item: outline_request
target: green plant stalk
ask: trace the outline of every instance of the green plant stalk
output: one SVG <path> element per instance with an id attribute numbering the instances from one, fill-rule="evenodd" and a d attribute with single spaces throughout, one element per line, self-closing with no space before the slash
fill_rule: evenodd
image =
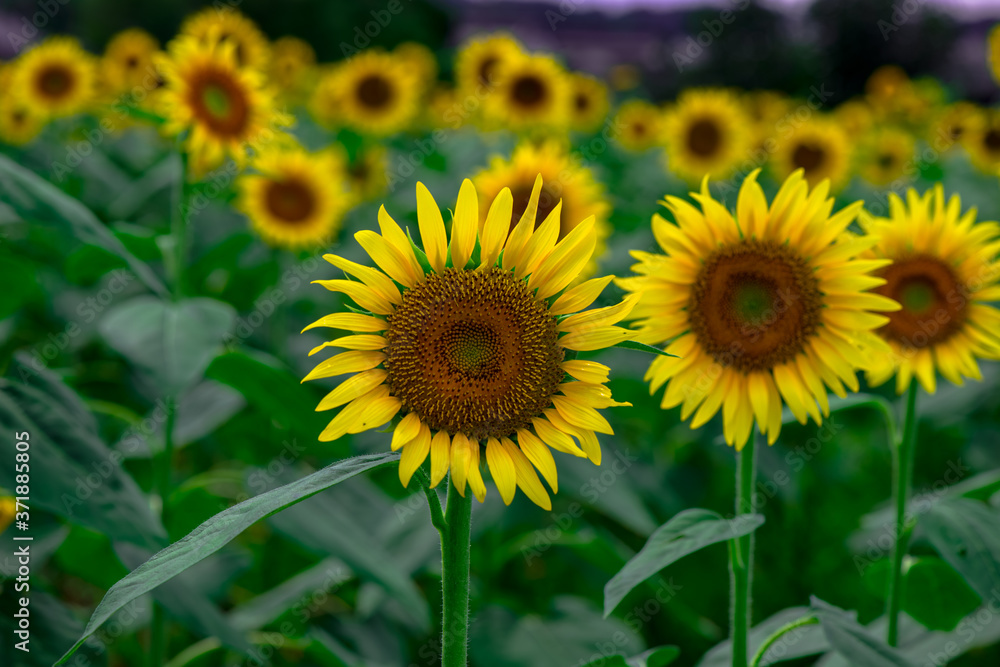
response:
<path id="1" fill-rule="evenodd" d="M 730 541 L 731 605 L 732 667 L 748 667 L 748 638 L 751 621 L 751 597 L 754 537 L 752 533 Z M 755 480 L 756 452 L 756 430 L 751 435 L 743 449 L 737 456 L 736 489 L 735 512 L 737 516 L 753 513 L 752 497 Z"/>
<path id="2" fill-rule="evenodd" d="M 902 440 L 892 443 L 893 459 L 893 491 L 896 509 L 896 518 L 895 525 L 896 537 L 892 554 L 892 563 L 889 577 L 887 595 L 887 612 L 888 620 L 887 643 L 894 648 L 898 643 L 898 621 L 902 599 L 902 582 L 903 566 L 912 527 L 907 525 L 906 509 L 912 494 L 912 480 L 915 455 L 917 381 L 911 380 L 907 395 Z"/>
<path id="3" fill-rule="evenodd" d="M 805 616 L 782 626 L 765 639 L 751 661 L 750 667 L 758 667 L 769 649 L 774 644 L 784 635 L 801 627 L 818 624 L 819 620 L 813 616 Z"/>
<path id="4" fill-rule="evenodd" d="M 439 528 L 441 538 L 442 560 L 443 613 L 442 628 L 442 667 L 467 667 L 471 533 L 471 489 L 467 489 L 465 498 L 459 493 L 449 479 L 443 529 Z"/>
<path id="5" fill-rule="evenodd" d="M 181 301 L 184 291 L 184 269 L 188 221 L 186 212 L 189 187 L 187 178 L 188 166 L 188 157 L 184 149 L 179 149 L 181 171 L 175 190 L 171 215 L 172 259 L 172 297 L 174 302 Z M 174 394 L 165 396 L 166 414 L 163 451 L 154 463 L 154 471 L 157 493 L 160 499 L 161 521 L 166 528 L 169 519 L 168 500 L 172 490 L 172 470 L 177 401 Z M 166 659 L 167 627 L 167 614 L 160 604 L 154 604 L 150 641 L 149 663 L 151 667 L 161 667 Z"/>

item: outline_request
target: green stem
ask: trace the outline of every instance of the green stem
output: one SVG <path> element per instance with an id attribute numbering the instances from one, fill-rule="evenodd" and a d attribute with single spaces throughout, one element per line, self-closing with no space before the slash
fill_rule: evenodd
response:
<path id="1" fill-rule="evenodd" d="M 898 619 L 901 607 L 903 566 L 912 527 L 908 525 L 906 511 L 912 492 L 912 480 L 915 454 L 917 382 L 911 380 L 907 395 L 902 440 L 892 443 L 893 455 L 893 488 L 896 510 L 895 533 L 896 537 L 892 554 L 892 569 L 890 570 L 887 595 L 887 612 L 888 620 L 887 643 L 891 646 L 898 646 Z"/>
<path id="2" fill-rule="evenodd" d="M 751 597 L 754 537 L 752 533 L 730 541 L 731 603 L 732 650 L 732 667 L 747 667 L 748 649 L 748 637 L 751 620 Z M 752 497 L 755 480 L 756 450 L 756 430 L 751 435 L 742 451 L 737 455 L 736 498 L 736 516 L 753 513 Z"/>
<path id="3" fill-rule="evenodd" d="M 471 488 L 466 491 L 466 497 L 461 496 L 449 479 L 447 501 L 443 526 L 438 528 L 441 536 L 443 604 L 442 639 L 442 667 L 467 667 L 467 645 L 468 633 L 471 530 Z"/>
<path id="4" fill-rule="evenodd" d="M 764 641 L 754 656 L 749 667 L 758 667 L 769 649 L 775 643 L 784 635 L 801 627 L 818 624 L 819 622 L 817 618 L 813 616 L 806 616 L 780 627 Z"/>
<path id="5" fill-rule="evenodd" d="M 427 498 L 432 524 L 440 534 L 447 530 L 447 524 L 444 517 L 440 500 L 438 493 L 430 487 L 430 480 L 426 472 L 423 468 L 418 468 L 415 475 L 415 479 L 421 487 Z"/>

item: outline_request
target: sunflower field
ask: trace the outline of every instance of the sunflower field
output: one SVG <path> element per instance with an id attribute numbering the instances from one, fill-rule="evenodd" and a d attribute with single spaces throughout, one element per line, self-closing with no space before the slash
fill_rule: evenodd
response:
<path id="1" fill-rule="evenodd" d="M 0 23 L 0 667 L 693 667 L 995 667 L 1000 664 L 1000 142 L 1000 15 L 970 4 L 880 1 L 750 2 L 367 0 L 352 2 L 4 0 Z"/>

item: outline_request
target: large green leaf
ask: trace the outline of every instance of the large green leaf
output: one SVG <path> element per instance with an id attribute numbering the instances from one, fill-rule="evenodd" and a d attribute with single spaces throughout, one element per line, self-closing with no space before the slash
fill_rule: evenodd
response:
<path id="1" fill-rule="evenodd" d="M 967 498 L 957 498 L 935 504 L 927 513 L 920 517 L 919 524 L 936 550 L 969 584 L 984 600 L 992 599 L 1000 588 L 1000 514 L 982 503 Z"/>
<path id="2" fill-rule="evenodd" d="M 111 537 L 154 549 L 161 548 L 168 538 L 162 525 L 149 509 L 147 500 L 137 485 L 119 464 L 121 456 L 107 448 L 92 429 L 92 420 L 80 419 L 60 400 L 32 386 L 0 379 L 0 425 L 9 433 L 27 431 L 30 435 L 31 506 L 48 511 L 74 524 L 81 525 Z M 14 467 L 0 465 L 0 486 L 15 488 Z"/>
<path id="3" fill-rule="evenodd" d="M 980 598 L 969 586 L 959 573 L 942 559 L 931 556 L 908 559 L 902 578 L 902 610 L 925 627 L 932 630 L 952 631 L 962 619 L 975 610 L 981 602 Z M 865 582 L 874 594 L 884 597 L 887 588 L 888 576 L 891 565 L 887 558 L 874 564 L 864 572 Z"/>
<path id="4" fill-rule="evenodd" d="M 117 583 L 109 590 L 95 610 L 79 640 L 60 660 L 58 664 L 64 663 L 80 645 L 118 609 L 169 580 L 222 547 L 254 523 L 358 474 L 398 462 L 398 455 L 390 453 L 357 457 L 336 462 L 310 475 L 242 502 L 213 516 L 181 540 L 162 550 Z"/>
<path id="5" fill-rule="evenodd" d="M 128 301 L 111 309 L 99 323 L 99 330 L 109 345 L 124 356 L 135 366 L 148 372 L 164 394 L 176 394 L 199 379 L 212 360 L 220 351 L 224 335 L 229 331 L 236 316 L 235 310 L 228 304 L 208 298 L 189 299 L 174 303 L 148 296 L 142 296 Z"/>
<path id="6" fill-rule="evenodd" d="M 729 521 L 716 513 L 705 509 L 695 508 L 680 512 L 654 532 L 644 546 L 604 587 L 604 616 L 608 616 L 628 593 L 645 580 L 679 559 L 712 544 L 747 535 L 764 523 L 764 517 L 756 514 L 741 515 Z"/>
<path id="7" fill-rule="evenodd" d="M 846 659 L 852 667 L 913 667 L 911 663 L 902 653 L 886 644 L 871 634 L 868 629 L 858 623 L 854 615 L 819 599 L 814 596 L 811 600 L 811 609 L 819 621 L 824 634 L 832 647 Z"/>
<path id="8" fill-rule="evenodd" d="M 150 267 L 135 257 L 93 213 L 79 201 L 69 196 L 50 183 L 0 154 L 0 201 L 6 202 L 25 219 L 53 224 L 66 230 L 83 243 L 102 247 L 125 260 L 134 274 L 154 292 L 163 297 L 168 297 L 168 291 Z"/>

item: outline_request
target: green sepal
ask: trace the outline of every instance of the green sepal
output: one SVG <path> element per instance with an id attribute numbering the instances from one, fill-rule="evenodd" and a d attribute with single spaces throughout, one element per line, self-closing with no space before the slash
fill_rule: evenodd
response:
<path id="1" fill-rule="evenodd" d="M 623 341 L 611 347 L 618 348 L 630 349 L 657 355 L 677 358 L 677 356 L 666 352 L 660 348 L 631 340 L 627 341 Z"/>

